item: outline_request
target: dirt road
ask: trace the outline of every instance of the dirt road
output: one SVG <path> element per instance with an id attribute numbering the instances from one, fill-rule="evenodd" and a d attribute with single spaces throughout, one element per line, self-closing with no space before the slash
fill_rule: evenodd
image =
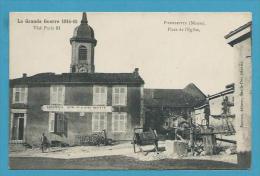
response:
<path id="1" fill-rule="evenodd" d="M 129 157 L 116 155 L 114 156 L 90 157 L 86 158 L 66 159 L 49 158 L 27 157 L 11 157 L 10 160 L 9 165 L 11 169 L 237 169 L 237 165 L 232 163 L 228 163 L 219 161 L 205 160 L 178 159 L 166 159 L 150 161 L 142 161 Z"/>

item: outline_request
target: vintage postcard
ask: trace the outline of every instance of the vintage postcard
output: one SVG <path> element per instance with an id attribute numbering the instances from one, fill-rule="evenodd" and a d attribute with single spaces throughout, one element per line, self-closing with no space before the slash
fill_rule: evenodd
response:
<path id="1" fill-rule="evenodd" d="M 249 169 L 251 165 L 251 64 L 252 18 L 249 12 L 223 13 L 211 12 L 205 13 L 178 12 L 158 13 L 76 12 L 71 13 L 51 12 L 9 12 L 10 33 L 9 78 L 9 169 L 162 169 Z"/>

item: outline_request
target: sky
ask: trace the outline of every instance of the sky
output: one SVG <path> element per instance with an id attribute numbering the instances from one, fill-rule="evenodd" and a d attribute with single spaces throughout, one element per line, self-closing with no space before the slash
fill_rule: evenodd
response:
<path id="1" fill-rule="evenodd" d="M 181 89 L 190 83 L 194 83 L 198 87 L 207 95 L 216 93 L 225 89 L 226 85 L 234 82 L 235 76 L 235 67 L 234 49 L 228 45 L 224 37 L 229 32 L 250 21 L 251 17 L 250 13 L 87 13 L 88 23 L 94 30 L 97 43 L 95 50 L 95 72 L 102 72 L 116 73 L 125 72 L 133 72 L 135 68 L 139 68 L 139 73 L 145 81 L 145 88 Z M 69 41 L 73 34 L 74 28 L 79 25 L 83 13 L 35 13 L 10 13 L 10 79 L 21 77 L 24 72 L 29 76 L 44 72 L 53 72 L 58 74 L 66 72 L 69 72 L 71 59 L 71 46 Z M 72 23 L 65 23 L 68 19 Z"/>

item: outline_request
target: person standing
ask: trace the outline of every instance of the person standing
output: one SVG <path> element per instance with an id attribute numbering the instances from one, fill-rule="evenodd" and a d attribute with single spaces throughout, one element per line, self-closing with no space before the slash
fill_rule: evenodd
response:
<path id="1" fill-rule="evenodd" d="M 42 133 L 41 140 L 41 149 L 43 154 L 46 149 L 47 149 L 48 145 L 48 140 L 44 133 Z"/>

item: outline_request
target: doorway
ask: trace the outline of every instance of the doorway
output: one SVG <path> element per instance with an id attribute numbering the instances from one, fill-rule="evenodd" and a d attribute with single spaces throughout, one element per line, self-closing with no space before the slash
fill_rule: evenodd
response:
<path id="1" fill-rule="evenodd" d="M 12 135 L 11 139 L 16 141 L 17 140 L 21 141 L 24 140 L 25 122 L 25 114 L 23 113 L 13 113 L 12 126 Z"/>
<path id="2" fill-rule="evenodd" d="M 17 123 L 19 123 L 18 130 L 18 140 L 23 140 L 24 136 L 24 118 L 19 118 L 19 122 Z"/>

